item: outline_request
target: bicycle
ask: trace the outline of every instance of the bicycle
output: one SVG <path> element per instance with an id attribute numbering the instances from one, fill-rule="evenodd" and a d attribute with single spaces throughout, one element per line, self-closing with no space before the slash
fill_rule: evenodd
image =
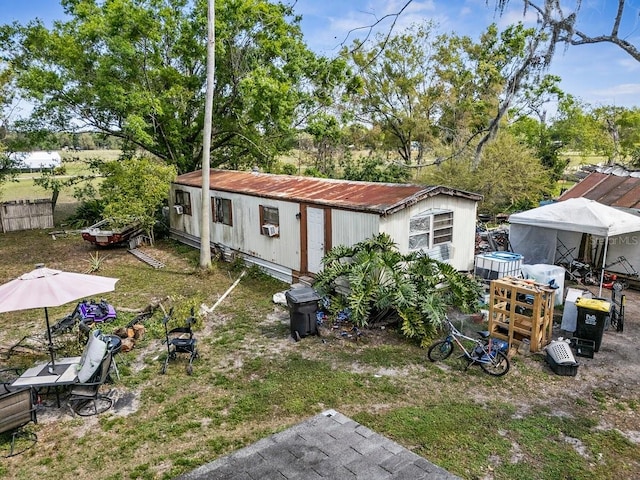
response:
<path id="1" fill-rule="evenodd" d="M 458 330 L 446 316 L 445 321 L 449 331 L 446 338 L 435 342 L 428 348 L 427 357 L 433 362 L 447 359 L 452 353 L 456 344 L 464 353 L 459 357 L 467 359 L 467 364 L 465 372 L 470 365 L 478 364 L 485 373 L 497 377 L 505 375 L 510 370 L 510 363 L 508 357 L 490 337 L 490 332 L 486 331 L 481 331 L 477 332 L 480 338 L 476 339 L 465 335 Z M 474 346 L 469 350 L 466 349 L 461 340 L 472 342 Z"/>

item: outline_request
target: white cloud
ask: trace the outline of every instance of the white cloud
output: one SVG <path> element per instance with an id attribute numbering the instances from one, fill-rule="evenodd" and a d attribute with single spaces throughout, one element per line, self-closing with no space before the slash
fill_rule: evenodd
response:
<path id="1" fill-rule="evenodd" d="M 614 98 L 619 96 L 634 95 L 640 95 L 640 83 L 626 83 L 612 86 L 608 88 L 602 89 L 594 90 L 590 92 L 591 94 L 605 97 L 609 97 Z"/>
<path id="2" fill-rule="evenodd" d="M 639 69 L 640 69 L 640 62 L 632 58 L 628 57 L 620 59 L 617 63 L 620 67 L 629 72 L 635 71 Z"/>
<path id="3" fill-rule="evenodd" d="M 537 15 L 532 9 L 528 9 L 526 15 L 525 15 L 521 5 L 517 8 L 511 8 L 500 15 L 496 13 L 495 21 L 500 29 L 503 29 L 510 25 L 516 24 L 521 21 L 526 26 L 534 26 L 537 21 Z"/>

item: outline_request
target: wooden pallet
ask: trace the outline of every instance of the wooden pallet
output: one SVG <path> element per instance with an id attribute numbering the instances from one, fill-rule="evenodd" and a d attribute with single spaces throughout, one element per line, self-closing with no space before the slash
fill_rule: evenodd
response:
<path id="1" fill-rule="evenodd" d="M 551 339 L 555 291 L 546 285 L 511 277 L 491 281 L 488 329 L 494 337 L 508 341 L 510 349 L 519 346 L 524 339 L 530 340 L 530 351 L 534 353 L 540 351 Z"/>
<path id="2" fill-rule="evenodd" d="M 140 250 L 136 248 L 134 248 L 127 251 L 132 254 L 136 257 L 154 268 L 164 268 L 165 264 L 153 258 Z"/>

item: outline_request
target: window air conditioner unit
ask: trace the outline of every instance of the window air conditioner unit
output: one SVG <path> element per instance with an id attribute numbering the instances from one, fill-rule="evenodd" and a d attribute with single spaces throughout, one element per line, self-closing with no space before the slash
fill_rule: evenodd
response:
<path id="1" fill-rule="evenodd" d="M 263 234 L 272 237 L 278 235 L 279 230 L 278 226 L 270 224 L 266 224 L 262 226 L 262 230 Z"/>
<path id="2" fill-rule="evenodd" d="M 181 205 L 174 205 L 174 209 L 176 214 L 181 215 L 183 214 L 183 206 Z"/>

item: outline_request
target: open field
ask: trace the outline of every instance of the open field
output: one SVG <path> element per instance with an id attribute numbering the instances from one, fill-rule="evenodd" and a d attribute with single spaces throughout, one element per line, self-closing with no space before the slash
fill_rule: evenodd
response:
<path id="1" fill-rule="evenodd" d="M 16 181 L 8 182 L 2 185 L 0 193 L 0 201 L 26 200 L 45 199 L 51 197 L 51 192 L 41 187 L 34 185 L 34 179 L 42 176 L 38 171 L 32 172 L 22 172 L 17 176 Z M 60 152 L 65 170 L 65 175 L 70 177 L 73 176 L 90 173 L 85 162 L 90 159 L 116 160 L 121 152 L 117 150 L 93 150 L 89 151 Z M 61 190 L 58 202 L 62 203 L 75 203 L 72 187 Z"/>
<path id="2" fill-rule="evenodd" d="M 36 448 L 0 463 L 0 477 L 26 479 L 168 479 L 288 427 L 331 407 L 466 479 L 640 479 L 640 377 L 638 292 L 629 292 L 625 333 L 605 332 L 602 348 L 594 359 L 582 359 L 576 378 L 553 375 L 540 355 L 513 357 L 512 371 L 502 378 L 489 377 L 474 366 L 465 372 L 463 364 L 453 358 L 441 364 L 428 363 L 425 351 L 399 336 L 394 328 L 367 330 L 358 341 L 338 335 L 308 337 L 297 343 L 290 339 L 288 310 L 272 302 L 272 295 L 289 287 L 251 271 L 212 313 L 199 317 L 197 328 L 200 357 L 194 364 L 193 376 L 185 374 L 185 358 L 170 363 L 166 375 L 159 374 L 165 354 L 160 310 L 144 323 L 147 335 L 129 352 L 117 356 L 120 377 L 105 390 L 117 401 L 115 407 L 98 417 L 72 417 L 64 406 L 57 410 L 49 397 L 39 412 L 39 424 L 30 427 L 40 437 Z M 115 291 L 103 296 L 119 310 L 117 321 L 102 328 L 107 334 L 128 322 L 134 314 L 129 311 L 157 302 L 176 308 L 174 327 L 185 318 L 191 306 L 212 306 L 238 277 L 241 270 L 223 262 L 204 274 L 197 269 L 198 252 L 166 240 L 144 250 L 167 265 L 155 270 L 121 249 L 96 250 L 77 235 L 35 231 L 0 234 L 0 284 L 32 268 L 35 263 L 72 271 L 85 271 L 96 252 L 103 261 L 97 274 L 120 278 Z M 0 348 L 13 345 L 26 335 L 42 335 L 44 327 L 43 311 L 24 311 L 0 315 Z M 24 352 L 0 357 L 1 365 L 30 365 L 37 359 L 46 359 L 46 352 L 39 350 L 35 356 Z M 61 347 L 60 355 L 78 352 L 82 347 L 73 333 Z M 73 305 L 49 310 L 53 322 L 71 312 Z M 460 317 L 466 329 L 483 328 Z M 6 447 L 7 437 L 2 437 L 0 446 Z"/>

